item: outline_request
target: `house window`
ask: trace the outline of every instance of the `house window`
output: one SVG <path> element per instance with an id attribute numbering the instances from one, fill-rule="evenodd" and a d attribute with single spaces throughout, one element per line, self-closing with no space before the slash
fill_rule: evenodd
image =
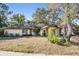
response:
<path id="1" fill-rule="evenodd" d="M 22 33 L 26 33 L 26 30 L 22 30 Z"/>

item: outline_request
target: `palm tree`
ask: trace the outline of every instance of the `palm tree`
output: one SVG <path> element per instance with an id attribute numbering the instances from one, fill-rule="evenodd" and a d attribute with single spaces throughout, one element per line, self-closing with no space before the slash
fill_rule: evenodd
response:
<path id="1" fill-rule="evenodd" d="M 19 25 L 24 25 L 25 21 L 25 16 L 20 14 L 14 14 L 11 18 L 11 20 L 14 24 L 14 22 Z"/>

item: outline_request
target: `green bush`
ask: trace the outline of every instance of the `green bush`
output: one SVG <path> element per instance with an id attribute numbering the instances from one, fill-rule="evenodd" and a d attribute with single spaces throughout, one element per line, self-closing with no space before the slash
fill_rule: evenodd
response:
<path id="1" fill-rule="evenodd" d="M 48 40 L 53 43 L 58 43 L 60 38 L 56 33 L 56 28 L 54 28 L 50 27 L 48 30 Z"/>
<path id="2" fill-rule="evenodd" d="M 15 36 L 17 37 L 21 35 L 17 34 Z"/>
<path id="3" fill-rule="evenodd" d="M 11 32 L 9 35 L 10 37 L 14 37 L 14 36 Z"/>
<path id="4" fill-rule="evenodd" d="M 7 32 L 5 32 L 4 36 L 7 37 L 9 36 Z"/>
<path id="5" fill-rule="evenodd" d="M 0 36 L 4 36 L 4 31 L 5 29 L 4 28 L 0 28 Z"/>
<path id="6" fill-rule="evenodd" d="M 33 31 L 37 34 L 35 35 L 39 35 L 40 29 L 38 28 Z"/>

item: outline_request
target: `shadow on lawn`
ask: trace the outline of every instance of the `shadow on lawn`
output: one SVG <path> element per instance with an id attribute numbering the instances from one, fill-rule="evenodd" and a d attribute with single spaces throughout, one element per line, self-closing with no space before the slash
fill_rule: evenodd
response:
<path id="1" fill-rule="evenodd" d="M 0 40 L 13 40 L 21 38 L 26 38 L 37 37 L 42 37 L 40 36 L 34 36 L 29 35 L 25 36 L 17 36 L 11 37 L 5 36 L 7 37 L 3 36 L 5 37 L 0 37 Z"/>
<path id="2" fill-rule="evenodd" d="M 33 36 L 21 36 L 19 37 L 0 37 L 0 40 L 12 40 L 25 37 L 28 38 Z"/>
<path id="3" fill-rule="evenodd" d="M 0 37 L 0 40 L 11 40 L 19 38 L 20 37 Z"/>

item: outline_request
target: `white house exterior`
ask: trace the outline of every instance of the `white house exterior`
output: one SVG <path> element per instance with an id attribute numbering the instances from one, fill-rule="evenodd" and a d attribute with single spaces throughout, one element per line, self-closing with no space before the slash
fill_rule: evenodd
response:
<path id="1" fill-rule="evenodd" d="M 8 27 L 4 30 L 4 34 L 9 36 L 13 35 L 14 36 L 19 35 L 17 36 L 29 35 L 36 35 L 35 31 L 34 33 L 34 28 L 26 27 L 27 28 L 23 27 L 24 28 L 18 27 Z"/>
<path id="2" fill-rule="evenodd" d="M 27 26 L 12 26 L 6 27 L 5 31 L 4 29 L 4 34 L 11 36 L 11 35 L 15 36 L 19 35 L 17 36 L 29 35 L 33 35 L 34 36 L 39 34 L 39 35 L 43 36 L 44 34 L 48 35 L 46 34 L 47 32 L 46 28 L 47 30 L 47 25 L 46 27 L 43 23 L 41 26 L 41 24 L 38 26 L 32 26 L 34 25 L 29 26 L 25 25 Z M 38 34 L 34 31 L 39 28 L 40 30 L 40 31 Z"/>
<path id="3" fill-rule="evenodd" d="M 40 35 L 43 36 L 44 36 L 44 32 L 46 36 L 47 34 L 47 32 L 48 26 L 45 26 L 41 28 L 40 31 Z"/>
<path id="4" fill-rule="evenodd" d="M 18 35 L 21 36 L 23 35 L 22 30 L 23 29 L 6 29 L 4 32 L 4 34 L 11 35 L 12 34 L 14 36 Z"/>

